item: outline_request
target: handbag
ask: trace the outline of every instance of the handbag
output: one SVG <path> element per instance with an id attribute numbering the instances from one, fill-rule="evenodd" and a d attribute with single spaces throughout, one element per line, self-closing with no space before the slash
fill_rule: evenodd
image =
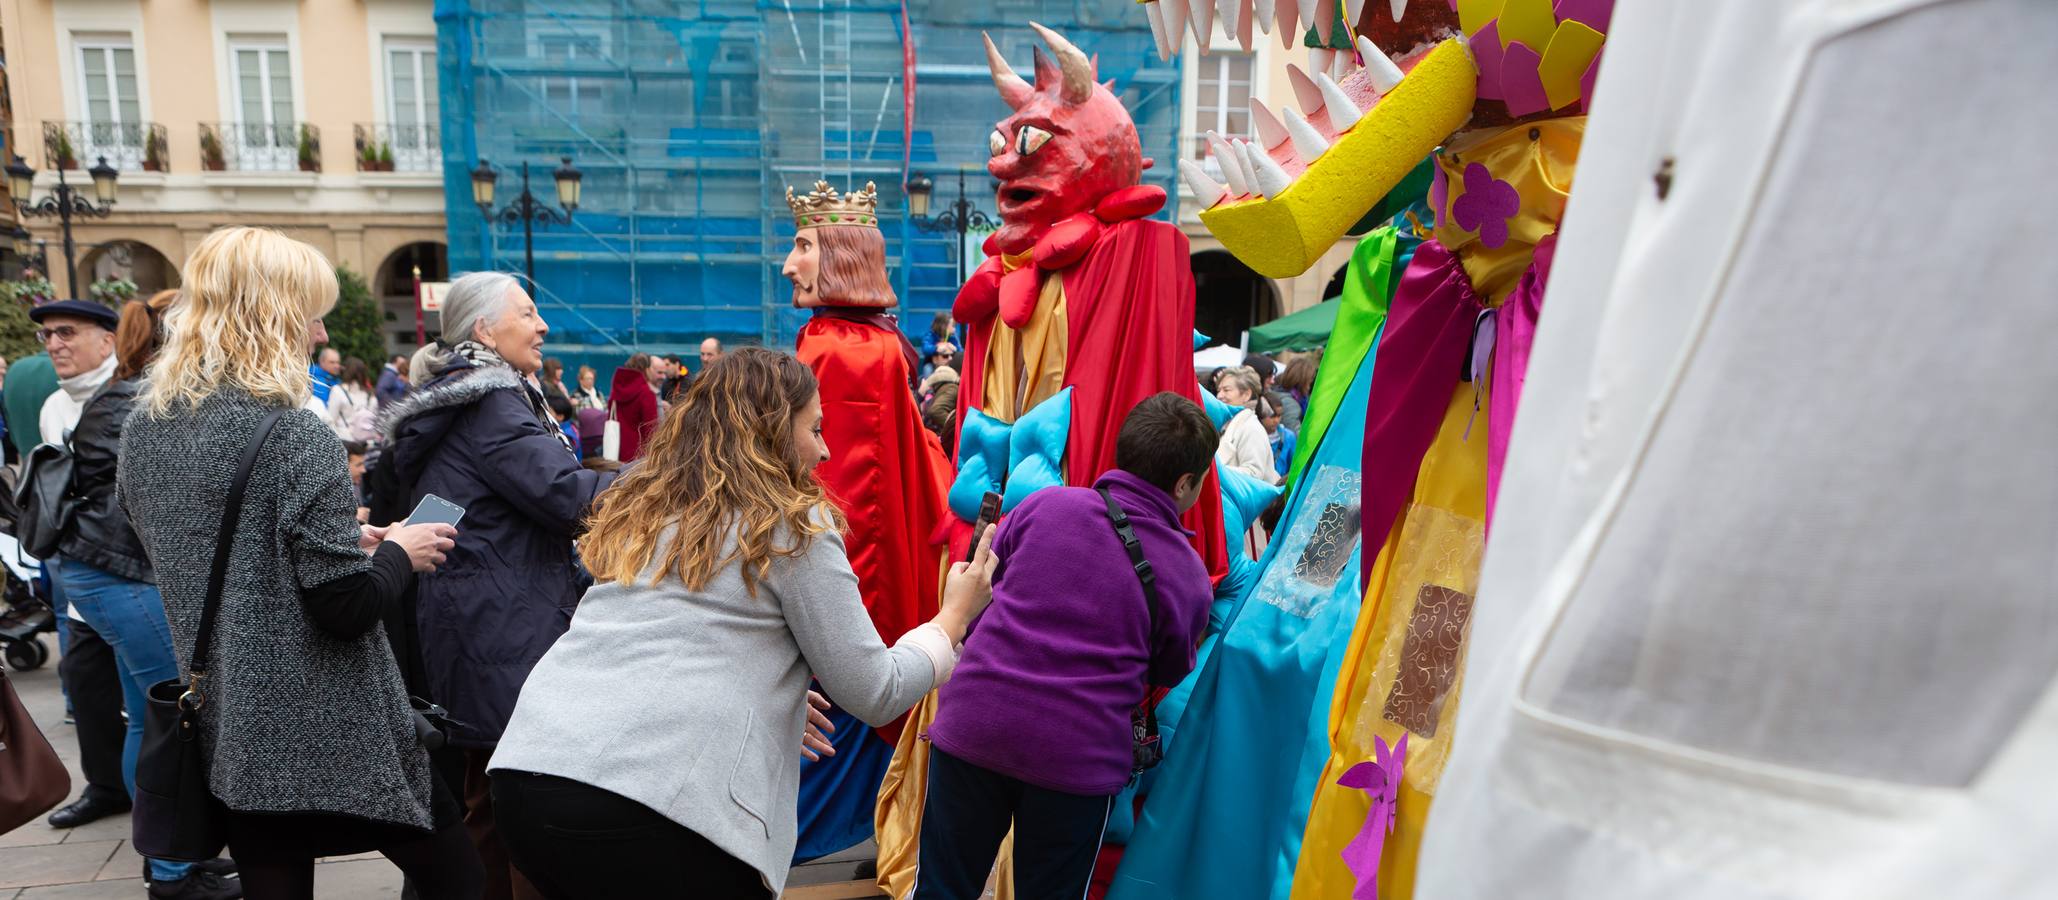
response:
<path id="1" fill-rule="evenodd" d="M 1159 602 L 1153 566 L 1144 555 L 1139 541 L 1124 510 L 1106 488 L 1096 488 L 1106 506 L 1106 514 L 1130 559 L 1145 595 L 1149 626 L 1147 642 L 1156 637 L 1156 612 Z M 1163 751 L 1155 715 L 1155 703 L 1148 697 L 1132 711 L 1132 779 L 1163 761 Z"/>
<path id="2" fill-rule="evenodd" d="M 37 559 L 47 559 L 55 554 L 63 534 L 70 521 L 77 501 L 69 496 L 73 481 L 75 459 L 70 449 L 62 444 L 46 444 L 33 447 L 23 465 L 23 475 L 14 488 L 14 498 L 18 511 L 16 534 L 24 553 Z"/>
<path id="3" fill-rule="evenodd" d="M 132 819 L 134 848 L 148 858 L 202 862 L 217 857 L 226 843 L 227 809 L 210 791 L 199 715 L 206 702 L 205 686 L 211 642 L 247 483 L 262 446 L 286 410 L 274 410 L 261 422 L 243 454 L 227 496 L 192 655 L 188 657 L 186 678 L 161 681 L 148 689 L 143 742 L 137 759 Z"/>
<path id="4" fill-rule="evenodd" d="M 0 833 L 5 833 L 43 814 L 64 800 L 70 793 L 72 783 L 62 761 L 26 710 L 9 679 L 0 672 Z"/>
<path id="5" fill-rule="evenodd" d="M 608 417 L 603 427 L 602 438 L 602 459 L 620 462 L 621 431 L 619 422 L 615 415 L 615 406 L 610 402 L 608 409 Z"/>

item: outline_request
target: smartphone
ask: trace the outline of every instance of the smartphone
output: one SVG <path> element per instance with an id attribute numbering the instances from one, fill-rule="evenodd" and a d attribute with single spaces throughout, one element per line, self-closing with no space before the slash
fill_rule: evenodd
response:
<path id="1" fill-rule="evenodd" d="M 405 521 L 405 525 L 430 524 L 445 524 L 456 526 L 463 516 L 466 510 L 435 494 L 426 494 Z"/>
<path id="2" fill-rule="evenodd" d="M 965 561 L 970 562 L 976 556 L 979 539 L 986 529 L 996 523 L 1000 515 L 1003 500 L 1001 495 L 995 492 L 987 491 L 982 498 L 979 512 L 973 524 L 972 539 L 968 545 Z"/>

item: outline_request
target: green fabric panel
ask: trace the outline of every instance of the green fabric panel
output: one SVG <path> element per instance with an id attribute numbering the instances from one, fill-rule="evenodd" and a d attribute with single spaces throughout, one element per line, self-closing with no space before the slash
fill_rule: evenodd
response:
<path id="1" fill-rule="evenodd" d="M 1391 299 L 1398 231 L 1391 225 L 1368 234 L 1355 248 L 1347 272 L 1334 327 L 1315 380 L 1287 478 L 1289 490 L 1320 443 L 1342 399 L 1384 325 Z"/>
<path id="2" fill-rule="evenodd" d="M 1247 348 L 1249 352 L 1265 354 L 1280 350 L 1308 350 L 1326 345 L 1336 323 L 1338 310 L 1342 305 L 1341 298 L 1331 298 L 1314 306 L 1251 329 Z"/>
<path id="3" fill-rule="evenodd" d="M 58 389 L 58 380 L 48 353 L 39 353 L 15 362 L 8 370 L 3 401 L 9 435 L 22 458 L 26 459 L 31 449 L 41 442 L 39 419 L 41 408 L 47 397 Z"/>

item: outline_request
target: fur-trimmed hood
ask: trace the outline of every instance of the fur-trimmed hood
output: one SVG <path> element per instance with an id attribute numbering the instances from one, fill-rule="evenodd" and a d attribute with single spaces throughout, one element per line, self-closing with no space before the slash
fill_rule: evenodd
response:
<path id="1" fill-rule="evenodd" d="M 432 381 L 402 399 L 381 409 L 377 429 L 382 445 L 380 465 L 392 466 L 401 483 L 411 483 L 466 411 L 496 391 L 509 390 L 524 394 L 523 407 L 528 403 L 520 376 L 507 366 L 476 366 L 461 359 Z"/>

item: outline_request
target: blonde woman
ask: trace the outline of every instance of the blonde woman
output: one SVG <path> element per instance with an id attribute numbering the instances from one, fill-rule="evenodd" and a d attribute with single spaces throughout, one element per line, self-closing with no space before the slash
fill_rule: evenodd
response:
<path id="1" fill-rule="evenodd" d="M 1260 407 L 1270 413 L 1270 404 L 1262 395 L 1262 380 L 1253 368 L 1245 366 L 1221 369 L 1218 374 L 1216 396 L 1223 402 L 1239 410 L 1223 428 L 1216 458 L 1223 465 L 1260 479 L 1268 484 L 1278 481 L 1270 438 L 1259 414 Z"/>
<path id="2" fill-rule="evenodd" d="M 990 535 L 980 542 L 974 561 L 951 567 L 938 616 L 885 647 L 865 611 L 840 532 L 843 523 L 811 472 L 826 457 L 816 380 L 809 368 L 788 354 L 748 347 L 727 353 L 704 370 L 655 433 L 644 455 L 600 500 L 580 549 L 596 579 L 571 626 L 532 671 L 490 766 L 497 821 L 518 867 L 551 898 L 658 897 L 765 898 L 783 889 L 795 843 L 800 758 L 792 746 L 804 734 L 809 673 L 850 713 L 875 726 L 895 720 L 949 675 L 968 624 L 991 599 Z"/>
<path id="3" fill-rule="evenodd" d="M 406 690 L 380 621 L 392 617 L 415 572 L 432 570 L 451 546 L 455 530 L 442 525 L 360 528 L 342 446 L 320 417 L 309 410 L 308 350 L 327 336 L 319 319 L 337 299 L 333 269 L 314 248 L 269 230 L 228 227 L 205 238 L 185 265 L 181 300 L 166 315 L 167 334 L 120 442 L 117 484 L 121 502 L 149 558 L 166 564 L 155 572 L 181 670 L 190 670 L 217 540 L 227 542 L 231 552 L 208 657 L 201 722 L 211 790 L 229 809 L 228 843 L 249 898 L 312 898 L 314 858 L 378 849 L 405 870 L 424 897 L 476 897 L 481 876 L 450 797 L 433 791 L 428 756 L 418 742 Z M 235 532 L 220 534 L 221 517 L 236 467 L 264 419 L 279 414 L 251 473 Z"/>

